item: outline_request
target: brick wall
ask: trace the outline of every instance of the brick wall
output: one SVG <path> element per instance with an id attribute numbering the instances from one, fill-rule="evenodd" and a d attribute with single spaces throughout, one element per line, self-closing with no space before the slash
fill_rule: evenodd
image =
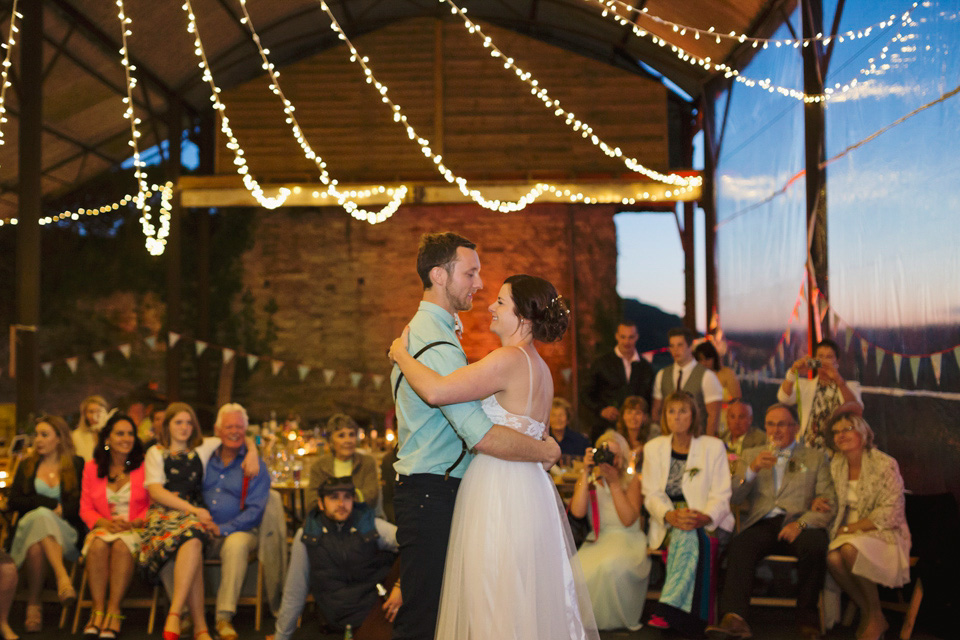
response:
<path id="1" fill-rule="evenodd" d="M 302 383 L 294 366 L 287 366 L 275 378 L 268 367 L 260 366 L 252 375 L 247 402 L 253 415 L 294 411 L 308 419 L 323 418 L 338 409 L 375 422 L 392 407 L 389 380 L 376 390 L 370 374 L 389 376 L 390 368 L 384 352 L 417 309 L 423 291 L 415 271 L 416 246 L 421 233 L 445 230 L 458 232 L 478 243 L 485 288 L 477 294 L 473 311 L 461 314 L 465 327 L 464 349 L 473 361 L 500 345 L 490 332 L 488 307 L 504 278 L 516 272 L 546 277 L 572 302 L 578 357 L 575 353 L 573 331 L 569 331 L 561 342 L 539 346 L 553 373 L 557 394 L 573 400 L 574 375 L 567 384 L 561 371 L 586 367 L 593 353 L 598 315 L 616 310 L 616 236 L 611 205 L 534 205 L 517 214 L 493 214 L 473 205 L 405 206 L 387 222 L 374 226 L 353 220 L 337 208 L 265 211 L 258 215 L 255 246 L 243 256 L 244 284 L 255 296 L 258 308 L 272 298 L 280 308 L 274 316 L 279 336 L 273 348 L 275 358 L 313 367 Z M 355 389 L 350 381 L 349 371 L 366 374 Z M 337 370 L 337 376 L 327 386 L 321 369 Z"/>

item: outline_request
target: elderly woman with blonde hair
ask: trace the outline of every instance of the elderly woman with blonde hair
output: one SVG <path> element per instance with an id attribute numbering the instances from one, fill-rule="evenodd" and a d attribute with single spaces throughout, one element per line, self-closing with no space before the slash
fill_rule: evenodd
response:
<path id="1" fill-rule="evenodd" d="M 105 398 L 99 395 L 93 395 L 84 399 L 80 406 L 80 413 L 78 423 L 70 435 L 77 455 L 87 462 L 91 460 L 97 443 L 98 433 L 108 418 L 109 406 Z"/>
<path id="2" fill-rule="evenodd" d="M 639 474 L 627 472 L 630 451 L 626 439 L 614 430 L 608 430 L 596 440 L 596 449 L 587 449 L 584 459 L 584 467 L 570 503 L 570 514 L 576 518 L 588 518 L 593 530 L 579 550 L 578 555 L 593 605 L 597 626 L 600 630 L 626 628 L 634 631 L 640 628 L 640 618 L 645 601 L 651 563 L 647 553 L 647 539 L 641 528 L 642 489 Z"/>
<path id="3" fill-rule="evenodd" d="M 906 523 L 903 481 L 896 460 L 873 447 L 874 433 L 857 410 L 837 412 L 826 424 L 826 435 L 831 436 L 835 452 L 830 465 L 839 505 L 836 518 L 830 530 L 831 541 L 828 548 L 827 563 L 831 575 L 860 609 L 861 620 L 857 640 L 875 640 L 882 637 L 888 625 L 881 611 L 877 584 L 897 588 L 909 581 L 909 556 L 911 537 Z M 812 505 L 816 511 L 829 511 L 829 505 L 818 499 Z"/>
<path id="4" fill-rule="evenodd" d="M 329 452 L 322 455 L 312 464 L 309 473 L 309 491 L 306 497 L 306 504 L 316 504 L 319 497 L 319 487 L 330 478 L 350 476 L 353 480 L 359 499 L 372 508 L 377 505 L 379 493 L 379 483 L 377 473 L 377 463 L 371 456 L 357 451 L 357 443 L 359 427 L 351 416 L 341 413 L 332 415 L 326 424 L 329 435 Z"/>

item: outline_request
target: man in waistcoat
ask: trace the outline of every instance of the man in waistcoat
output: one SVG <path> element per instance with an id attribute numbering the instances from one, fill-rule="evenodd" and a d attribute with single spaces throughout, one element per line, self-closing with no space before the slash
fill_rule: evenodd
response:
<path id="1" fill-rule="evenodd" d="M 723 395 L 722 385 L 714 372 L 697 362 L 692 353 L 693 334 L 686 328 L 678 327 L 668 330 L 668 342 L 670 353 L 674 361 L 673 364 L 659 371 L 654 382 L 653 390 L 652 419 L 659 422 L 663 399 L 676 390 L 686 391 L 694 397 L 699 407 L 699 418 L 705 429 L 706 435 L 717 436 L 719 416 Z M 661 423 L 661 433 L 666 433 L 665 425 Z"/>

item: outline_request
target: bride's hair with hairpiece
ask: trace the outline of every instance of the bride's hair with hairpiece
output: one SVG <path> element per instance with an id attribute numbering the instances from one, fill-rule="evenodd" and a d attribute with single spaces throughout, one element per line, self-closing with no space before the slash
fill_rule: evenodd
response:
<path id="1" fill-rule="evenodd" d="M 518 316 L 531 321 L 534 339 L 543 342 L 555 342 L 562 338 L 569 323 L 569 308 L 566 301 L 549 281 L 539 277 L 522 274 L 517 274 L 506 279 L 504 283 L 511 285 L 511 294 Z"/>

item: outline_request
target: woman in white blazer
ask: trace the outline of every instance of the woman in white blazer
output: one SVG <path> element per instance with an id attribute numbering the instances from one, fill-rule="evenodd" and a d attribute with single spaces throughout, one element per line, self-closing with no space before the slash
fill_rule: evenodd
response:
<path id="1" fill-rule="evenodd" d="M 659 436 L 645 444 L 642 477 L 644 501 L 650 516 L 648 538 L 651 549 L 663 548 L 666 552 L 666 578 L 656 613 L 650 620 L 651 627 L 671 628 L 688 637 L 701 637 L 714 605 L 714 594 L 710 592 L 711 578 L 716 571 L 720 543 L 729 539 L 735 521 L 730 510 L 731 482 L 725 445 L 717 438 L 701 434 L 697 417 L 697 403 L 689 393 L 678 391 L 664 399 L 663 414 L 668 435 Z"/>

